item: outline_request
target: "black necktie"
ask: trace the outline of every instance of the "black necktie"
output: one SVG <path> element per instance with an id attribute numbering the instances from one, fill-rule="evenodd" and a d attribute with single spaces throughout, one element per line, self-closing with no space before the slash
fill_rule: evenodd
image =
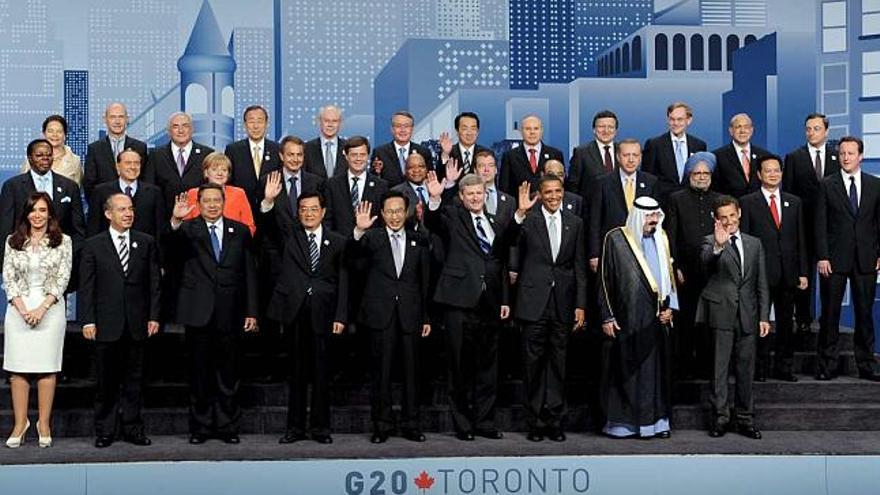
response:
<path id="1" fill-rule="evenodd" d="M 297 216 L 298 209 L 297 200 L 298 202 L 297 183 L 297 177 L 293 176 L 288 179 L 290 186 L 288 195 L 289 203 L 291 210 L 294 216 Z"/>
<path id="2" fill-rule="evenodd" d="M 859 209 L 857 190 L 854 177 L 850 175 L 849 197 L 850 205 L 854 214 L 858 214 L 858 207 Z"/>
<path id="3" fill-rule="evenodd" d="M 817 148 L 814 163 L 815 172 L 818 179 L 821 180 L 823 176 L 821 157 L 821 152 Z"/>
<path id="4" fill-rule="evenodd" d="M 736 257 L 737 261 L 741 263 L 741 256 L 740 251 L 736 243 L 737 239 L 737 235 L 731 235 L 730 238 L 730 244 Z"/>

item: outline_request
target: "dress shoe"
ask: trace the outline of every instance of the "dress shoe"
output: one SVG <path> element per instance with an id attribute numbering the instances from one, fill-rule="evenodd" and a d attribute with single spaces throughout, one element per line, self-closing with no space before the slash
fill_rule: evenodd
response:
<path id="1" fill-rule="evenodd" d="M 147 436 L 142 433 L 135 434 L 124 436 L 123 440 L 128 443 L 138 446 L 148 446 L 152 444 L 151 440 Z"/>
<path id="2" fill-rule="evenodd" d="M 240 438 L 238 434 L 232 433 L 233 434 L 229 434 L 221 435 L 220 437 L 221 441 L 222 441 L 227 444 L 239 444 L 240 442 Z"/>
<path id="3" fill-rule="evenodd" d="M 475 438 L 473 433 L 469 431 L 460 431 L 456 432 L 456 438 L 463 441 L 473 441 Z"/>
<path id="4" fill-rule="evenodd" d="M 726 433 L 726 427 L 719 425 L 713 425 L 710 429 L 708 435 L 713 438 L 718 438 L 723 437 Z"/>
<path id="5" fill-rule="evenodd" d="M 374 432 L 370 438 L 370 442 L 374 444 L 378 444 L 385 443 L 388 439 L 389 435 L 385 432 Z"/>
<path id="6" fill-rule="evenodd" d="M 16 436 L 11 436 L 7 438 L 6 445 L 9 448 L 17 448 L 21 446 L 24 442 L 27 431 L 31 425 L 28 419 L 25 426 L 20 435 Z"/>
<path id="7" fill-rule="evenodd" d="M 736 431 L 741 435 L 749 438 L 756 439 L 761 439 L 762 435 L 760 431 L 753 426 L 739 426 Z"/>
<path id="8" fill-rule="evenodd" d="M 96 448 L 105 448 L 111 446 L 114 440 L 113 437 L 107 436 L 98 436 L 95 440 L 94 444 Z"/>
<path id="9" fill-rule="evenodd" d="M 312 440 L 313 440 L 318 443 L 323 444 L 329 444 L 333 443 L 333 441 L 332 437 L 328 434 L 315 434 L 317 435 L 312 435 Z"/>
<path id="10" fill-rule="evenodd" d="M 38 436 L 38 446 L 41 448 L 47 448 L 52 446 L 53 442 L 52 438 L 51 433 L 45 436 L 40 433 L 40 424 L 38 420 L 36 425 Z"/>
<path id="11" fill-rule="evenodd" d="M 873 371 L 859 371 L 859 378 L 862 379 L 876 382 L 880 382 L 880 373 Z"/>
<path id="12" fill-rule="evenodd" d="M 549 440 L 556 442 L 563 442 L 566 440 L 566 436 L 564 432 L 560 429 L 552 429 L 547 431 L 546 436 Z"/>
<path id="13" fill-rule="evenodd" d="M 531 430 L 527 435 L 527 439 L 530 441 L 534 442 L 538 442 L 543 441 L 544 437 L 540 430 Z"/>
<path id="14" fill-rule="evenodd" d="M 794 374 L 790 372 L 781 371 L 774 374 L 774 378 L 778 380 L 794 383 L 798 381 L 798 378 Z"/>
<path id="15" fill-rule="evenodd" d="M 278 442 L 281 444 L 287 444 L 294 443 L 298 441 L 306 440 L 307 438 L 306 434 L 295 432 L 290 431 L 286 432 L 284 436 L 280 438 Z"/>
<path id="16" fill-rule="evenodd" d="M 207 441 L 207 436 L 203 434 L 197 433 L 192 433 L 189 438 L 189 443 L 194 445 L 203 444 Z"/>
<path id="17" fill-rule="evenodd" d="M 832 380 L 836 378 L 836 374 L 829 372 L 823 372 L 821 371 L 816 374 L 816 380 L 823 381 L 828 381 Z"/>
<path id="18" fill-rule="evenodd" d="M 756 373 L 754 376 L 754 382 L 759 382 L 761 383 L 766 382 L 767 378 L 766 379 L 766 374 L 762 373 Z"/>
<path id="19" fill-rule="evenodd" d="M 402 431 L 402 437 L 407 440 L 415 442 L 425 442 L 426 438 L 424 434 L 420 431 L 416 429 L 406 429 Z"/>
<path id="20" fill-rule="evenodd" d="M 668 430 L 661 432 L 657 433 L 654 437 L 660 439 L 667 439 L 671 438 L 671 432 Z"/>
<path id="21" fill-rule="evenodd" d="M 479 429 L 475 431 L 475 435 L 485 438 L 489 439 L 498 440 L 503 438 L 503 433 L 497 429 L 491 428 L 493 429 Z"/>

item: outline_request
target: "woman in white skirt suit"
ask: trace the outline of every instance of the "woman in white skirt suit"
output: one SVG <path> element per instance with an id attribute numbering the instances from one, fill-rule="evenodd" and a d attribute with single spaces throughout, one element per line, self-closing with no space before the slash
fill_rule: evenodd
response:
<path id="1" fill-rule="evenodd" d="M 70 275 L 72 262 L 72 240 L 61 232 L 50 198 L 46 193 L 36 192 L 31 195 L 14 232 L 6 240 L 3 267 L 3 277 L 8 303 L 5 319 L 3 369 L 9 371 L 15 424 L 6 445 L 12 448 L 19 447 L 30 425 L 27 413 L 30 379 L 36 377 L 38 394 L 39 418 L 36 425 L 40 447 L 51 446 L 51 415 L 56 383 L 56 373 L 61 370 L 63 345 L 66 326 L 66 315 L 64 293 Z"/>

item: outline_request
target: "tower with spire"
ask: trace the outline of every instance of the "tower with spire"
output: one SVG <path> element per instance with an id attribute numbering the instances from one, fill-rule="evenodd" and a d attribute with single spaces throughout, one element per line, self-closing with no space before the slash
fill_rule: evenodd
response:
<path id="1" fill-rule="evenodd" d="M 180 87 L 181 109 L 193 116 L 194 140 L 220 150 L 234 140 L 235 99 L 234 88 L 234 76 L 236 65 L 229 46 L 224 40 L 212 9 L 208 1 L 204 0 L 194 25 L 184 53 L 178 60 L 177 65 L 181 81 Z"/>

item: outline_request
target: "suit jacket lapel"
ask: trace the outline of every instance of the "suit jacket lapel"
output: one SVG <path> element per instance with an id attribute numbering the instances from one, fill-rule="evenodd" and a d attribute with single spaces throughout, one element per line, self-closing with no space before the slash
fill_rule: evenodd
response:
<path id="1" fill-rule="evenodd" d="M 612 183 L 612 191 L 615 197 L 615 201 L 622 210 L 626 212 L 627 208 L 623 185 L 621 182 L 620 174 L 616 172 L 612 172 L 613 176 Z M 636 188 L 638 186 L 634 183 L 634 191 Z M 637 174 L 634 180 L 638 178 Z"/>
<path id="2" fill-rule="evenodd" d="M 467 232 L 469 233 L 469 237 L 472 243 L 474 248 L 482 255 L 482 249 L 480 248 L 474 223 L 470 212 L 463 207 L 461 207 L 460 211 L 459 218 Z"/>
<path id="3" fill-rule="evenodd" d="M 856 217 L 855 212 L 853 211 L 849 202 L 849 198 L 848 191 L 841 175 L 839 173 L 832 176 L 831 180 L 834 185 L 833 185 L 831 189 L 836 190 L 838 193 L 839 200 L 843 202 L 844 209 L 849 212 L 851 216 Z"/>
<path id="4" fill-rule="evenodd" d="M 192 168 L 195 161 L 195 155 L 200 154 L 200 149 L 193 143 L 191 148 L 190 153 L 185 165 L 183 173 L 181 177 L 185 176 L 190 170 Z"/>
<path id="5" fill-rule="evenodd" d="M 538 211 L 538 215 L 535 216 L 536 230 L 540 239 L 541 244 L 551 264 L 554 264 L 550 243 L 548 230 L 546 224 L 546 220 L 542 211 Z M 561 250 L 561 244 L 560 246 L 560 252 Z"/>
<path id="6" fill-rule="evenodd" d="M 559 252 L 556 259 L 563 253 L 565 248 L 567 244 L 571 239 L 571 235 L 572 219 L 567 215 L 560 209 L 559 213 L 560 213 L 562 228 L 560 244 L 559 248 Z"/>
<path id="7" fill-rule="evenodd" d="M 102 238 L 100 245 L 109 259 L 116 259 L 116 263 L 111 263 L 116 271 L 124 278 L 126 275 L 122 268 L 121 260 L 119 258 L 119 254 L 116 248 L 116 245 L 110 234 L 109 230 L 105 230 L 101 236 Z M 134 240 L 129 232 L 129 271 L 131 271 L 132 266 L 132 262 L 134 258 L 131 254 L 132 252 L 132 248 L 131 244 Z"/>
<path id="8" fill-rule="evenodd" d="M 221 249 L 219 265 L 222 265 L 226 258 L 229 250 L 230 242 L 228 241 L 232 241 L 234 237 L 238 235 L 236 231 L 232 226 L 228 224 L 228 219 L 224 218 L 223 229 L 226 231 L 222 233 Z"/>
<path id="9" fill-rule="evenodd" d="M 109 136 L 107 136 L 100 143 L 100 151 L 104 156 L 104 160 L 109 160 L 105 163 L 117 163 L 116 157 L 113 156 L 113 151 Z M 123 142 L 123 147 L 125 149 L 129 139 L 127 136 L 124 144 Z"/>

